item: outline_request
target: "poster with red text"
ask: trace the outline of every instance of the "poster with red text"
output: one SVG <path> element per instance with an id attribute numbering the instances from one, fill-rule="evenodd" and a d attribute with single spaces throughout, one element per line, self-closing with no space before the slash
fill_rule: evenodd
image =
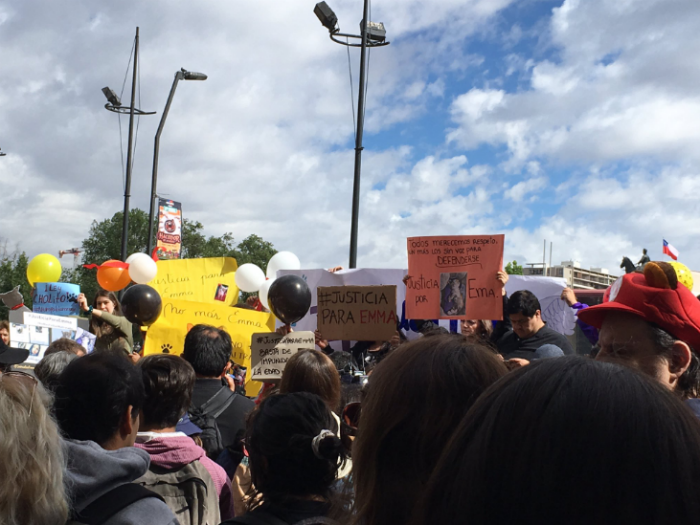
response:
<path id="1" fill-rule="evenodd" d="M 502 320 L 502 289 L 496 275 L 503 267 L 504 234 L 495 235 L 411 237 L 407 239 L 409 278 L 406 283 L 406 314 L 409 319 L 482 319 Z"/>

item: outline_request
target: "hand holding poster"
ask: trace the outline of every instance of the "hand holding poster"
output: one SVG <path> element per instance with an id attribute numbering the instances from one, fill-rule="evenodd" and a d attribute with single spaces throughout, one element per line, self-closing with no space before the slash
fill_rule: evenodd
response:
<path id="1" fill-rule="evenodd" d="M 502 292 L 496 277 L 503 264 L 504 235 L 476 236 L 414 237 L 407 240 L 408 250 L 408 271 L 410 278 L 407 282 L 406 301 L 407 317 L 411 319 L 502 319 Z"/>
<path id="2" fill-rule="evenodd" d="M 280 379 L 288 360 L 301 349 L 315 349 L 315 337 L 313 332 L 307 331 L 293 332 L 283 336 L 277 333 L 256 333 L 252 335 L 251 348 L 252 379 L 258 381 L 275 381 Z"/>
<path id="3" fill-rule="evenodd" d="M 74 284 L 54 282 L 55 283 L 36 283 L 33 293 L 33 312 L 47 314 L 62 316 L 79 315 L 80 311 L 77 301 L 77 298 L 80 293 L 80 286 Z"/>
<path id="4" fill-rule="evenodd" d="M 398 319 L 396 313 L 396 286 L 332 286 L 317 288 L 318 306 L 318 329 L 325 339 L 332 340 L 383 341 L 388 340 L 396 333 Z"/>

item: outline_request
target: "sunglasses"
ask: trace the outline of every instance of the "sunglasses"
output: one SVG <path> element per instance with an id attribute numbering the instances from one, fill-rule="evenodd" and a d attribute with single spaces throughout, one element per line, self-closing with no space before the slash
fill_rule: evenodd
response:
<path id="1" fill-rule="evenodd" d="M 24 372 L 18 371 L 11 371 L 0 373 L 0 383 L 6 379 L 15 379 L 19 381 L 29 382 L 32 386 L 31 399 L 29 410 L 29 415 L 31 415 L 33 407 L 34 395 L 38 382 L 37 378 L 31 375 Z"/>

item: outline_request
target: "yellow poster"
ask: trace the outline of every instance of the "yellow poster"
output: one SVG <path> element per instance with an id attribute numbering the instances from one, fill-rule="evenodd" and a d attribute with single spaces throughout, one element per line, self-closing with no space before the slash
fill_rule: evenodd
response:
<path id="1" fill-rule="evenodd" d="M 259 391 L 261 383 L 249 381 L 252 373 L 251 362 L 251 344 L 252 334 L 259 332 L 273 332 L 276 324 L 273 314 L 215 304 L 211 304 L 163 298 L 163 308 L 160 317 L 148 330 L 145 344 L 144 355 L 167 353 L 178 355 L 182 353 L 187 332 L 196 324 L 208 324 L 224 330 L 230 334 L 233 346 L 232 360 L 248 369 L 246 388 L 248 395 L 253 395 Z"/>
<path id="2" fill-rule="evenodd" d="M 230 306 L 238 303 L 239 290 L 235 282 L 235 273 L 238 267 L 235 259 L 228 257 L 212 258 L 161 260 L 157 261 L 158 273 L 155 279 L 148 283 L 152 287 L 158 291 L 162 299 L 175 299 Z"/>

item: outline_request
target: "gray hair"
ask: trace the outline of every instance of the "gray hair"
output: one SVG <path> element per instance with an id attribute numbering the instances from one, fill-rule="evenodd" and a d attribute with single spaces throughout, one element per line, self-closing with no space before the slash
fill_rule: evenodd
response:
<path id="1" fill-rule="evenodd" d="M 60 375 L 70 362 L 79 357 L 78 355 L 65 351 L 61 351 L 45 356 L 36 366 L 34 370 L 35 375 L 40 381 L 46 390 L 50 392 L 54 392 Z"/>
<path id="2" fill-rule="evenodd" d="M 686 398 L 693 398 L 700 397 L 700 360 L 695 350 L 692 346 L 688 345 L 691 351 L 691 360 L 688 369 L 679 377 L 676 391 Z M 653 343 L 663 356 L 671 353 L 674 343 L 679 340 L 663 329 L 653 323 L 649 323 L 651 338 Z"/>

